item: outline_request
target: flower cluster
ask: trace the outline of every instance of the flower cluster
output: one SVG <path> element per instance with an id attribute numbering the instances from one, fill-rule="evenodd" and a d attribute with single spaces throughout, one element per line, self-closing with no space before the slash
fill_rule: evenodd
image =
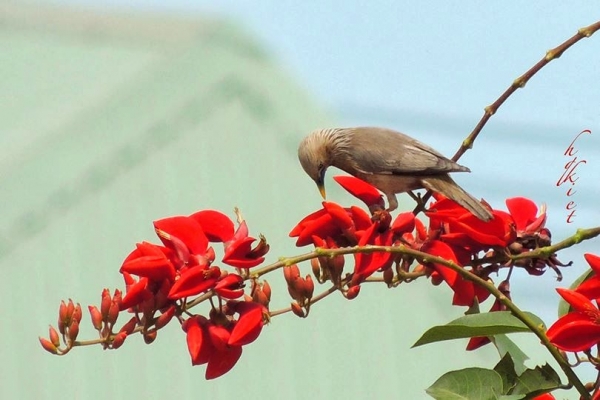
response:
<path id="1" fill-rule="evenodd" d="M 422 260 L 411 270 L 415 257 L 393 253 L 385 248 L 399 246 L 428 254 L 453 263 L 486 280 L 501 268 L 522 267 L 531 275 L 542 275 L 548 266 L 559 273 L 556 267 L 564 265 L 553 256 L 549 258 L 540 257 L 536 258 L 524 257 L 514 262 L 509 256 L 523 254 L 550 244 L 550 232 L 545 226 L 546 219 L 545 206 L 538 215 L 538 208 L 531 200 L 524 198 L 513 198 L 506 201 L 508 212 L 492 209 L 493 219 L 488 222 L 483 222 L 453 201 L 436 194 L 436 200 L 425 213 L 430 218 L 428 227 L 411 212 L 400 213 L 394 220 L 383 208 L 383 200 L 377 189 L 363 181 L 349 176 L 336 176 L 335 180 L 350 193 L 364 202 L 372 213 L 355 206 L 344 208 L 332 202 L 323 202 L 323 208 L 303 218 L 289 234 L 297 239 L 296 246 L 313 245 L 320 248 L 333 249 L 355 246 L 374 246 L 372 251 L 354 253 L 354 267 L 350 273 L 343 277 L 343 255 L 331 258 L 319 257 L 320 265 L 313 270 L 320 282 L 330 280 L 344 293 L 358 294 L 361 283 L 370 279 L 374 273 L 381 272 L 381 278 L 389 287 L 425 274 L 435 285 L 444 282 L 454 291 L 453 304 L 470 307 L 475 301 L 482 302 L 490 295 L 487 291 L 465 279 L 453 269 L 435 261 Z M 508 281 L 502 285 L 508 287 Z"/>
<path id="2" fill-rule="evenodd" d="M 230 370 L 240 358 L 243 346 L 252 342 L 258 337 L 267 318 L 271 293 L 268 283 L 253 280 L 250 295 L 244 293 L 244 282 L 247 277 L 247 270 L 262 263 L 269 248 L 264 237 L 260 237 L 257 245 L 253 246 L 257 239 L 250 236 L 246 222 L 241 220 L 236 230 L 233 221 L 219 211 L 206 210 L 187 216 L 177 216 L 154 221 L 154 229 L 163 245 L 142 242 L 125 258 L 120 269 L 125 281 L 126 290 L 124 296 L 118 289 L 111 295 L 108 289 L 103 289 L 100 308 L 89 306 L 93 326 L 99 333 L 99 342 L 105 348 L 119 349 L 129 334 L 140 332 L 147 344 L 156 340 L 157 332 L 176 317 L 186 334 L 188 348 L 193 365 L 207 364 L 206 378 L 211 379 L 222 375 Z M 51 326 L 49 339 L 40 338 L 43 348 L 55 354 L 64 354 L 72 348 L 77 337 L 82 308 L 71 301 L 60 305 L 58 326 L 66 347 L 61 349 L 57 332 Z M 222 263 L 234 268 L 228 269 L 214 265 L 216 254 L 210 243 L 222 243 L 224 247 Z M 193 314 L 188 310 L 198 303 L 211 299 L 209 315 Z M 119 330 L 115 327 L 121 312 L 134 314 Z"/>

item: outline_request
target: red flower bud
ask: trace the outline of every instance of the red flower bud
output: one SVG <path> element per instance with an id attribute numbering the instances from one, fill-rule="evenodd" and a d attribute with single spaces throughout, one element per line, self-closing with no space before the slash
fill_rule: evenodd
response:
<path id="1" fill-rule="evenodd" d="M 102 292 L 100 309 L 102 317 L 104 321 L 107 321 L 109 311 L 112 300 L 109 289 L 105 288 Z"/>
<path id="2" fill-rule="evenodd" d="M 124 332 L 128 335 L 132 333 L 136 327 L 138 322 L 137 317 L 132 317 L 127 323 L 123 325 L 123 327 L 118 331 L 120 332 Z"/>
<path id="3" fill-rule="evenodd" d="M 52 343 L 55 347 L 59 347 L 60 345 L 60 341 L 58 333 L 54 327 L 50 325 L 49 328 L 49 338 Z"/>
<path id="4" fill-rule="evenodd" d="M 175 306 L 171 306 L 163 313 L 158 317 L 155 323 L 155 325 L 156 329 L 160 329 L 165 326 L 170 322 L 173 317 L 175 313 Z"/>
<path id="5" fill-rule="evenodd" d="M 78 323 L 81 322 L 82 316 L 82 309 L 80 304 L 78 302 L 74 309 L 71 317 L 74 321 L 75 319 Z"/>
<path id="6" fill-rule="evenodd" d="M 296 315 L 299 317 L 304 318 L 306 315 L 302 307 L 296 302 L 292 302 L 291 305 L 291 311 Z"/>
<path id="7" fill-rule="evenodd" d="M 157 331 L 155 330 L 153 331 L 147 332 L 143 335 L 144 341 L 146 344 L 150 344 L 154 342 L 157 336 Z"/>
<path id="8" fill-rule="evenodd" d="M 127 337 L 127 333 L 125 332 L 118 332 L 113 339 L 111 346 L 112 349 L 117 349 L 121 347 Z"/>
<path id="9" fill-rule="evenodd" d="M 394 276 L 394 272 L 391 267 L 387 268 L 383 271 L 383 279 L 386 284 L 390 287 L 392 286 L 392 284 Z"/>
<path id="10" fill-rule="evenodd" d="M 321 275 L 321 263 L 320 263 L 318 258 L 314 258 L 310 260 L 311 268 L 314 276 L 320 281 Z"/>
<path id="11" fill-rule="evenodd" d="M 52 354 L 58 354 L 58 352 L 57 348 L 50 340 L 40 337 L 39 338 L 40 343 L 45 350 Z"/>
<path id="12" fill-rule="evenodd" d="M 313 297 L 314 289 L 314 283 L 312 279 L 311 275 L 307 275 L 305 279 L 304 280 L 304 286 L 302 294 L 306 299 L 310 299 Z"/>
<path id="13" fill-rule="evenodd" d="M 99 309 L 95 306 L 90 305 L 88 307 L 93 325 L 96 330 L 100 331 L 102 327 L 102 315 Z"/>
<path id="14" fill-rule="evenodd" d="M 59 308 L 58 328 L 60 333 L 63 334 L 65 333 L 65 329 L 69 318 L 67 312 L 67 306 L 63 300 L 60 305 Z"/>
<path id="15" fill-rule="evenodd" d="M 349 300 L 352 300 L 357 297 L 360 291 L 360 285 L 356 285 L 358 286 L 354 286 L 350 287 L 346 293 L 345 297 Z"/>
<path id="16" fill-rule="evenodd" d="M 269 301 L 270 301 L 271 297 L 271 288 L 268 282 L 269 281 L 264 280 L 262 285 L 262 289 L 263 293 L 264 293 Z"/>
<path id="17" fill-rule="evenodd" d="M 79 322 L 76 320 L 72 320 L 68 330 L 68 337 L 71 342 L 75 341 L 78 335 L 79 331 Z"/>
<path id="18" fill-rule="evenodd" d="M 107 323 L 111 326 L 113 326 L 116 322 L 119 314 L 120 308 L 120 302 L 114 301 L 112 301 L 109 310 L 107 318 Z"/>

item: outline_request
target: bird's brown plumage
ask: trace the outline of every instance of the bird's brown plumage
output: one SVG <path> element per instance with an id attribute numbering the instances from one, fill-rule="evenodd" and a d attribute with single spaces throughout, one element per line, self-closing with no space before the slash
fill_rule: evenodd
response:
<path id="1" fill-rule="evenodd" d="M 398 208 L 395 194 L 423 188 L 437 192 L 453 200 L 468 210 L 480 219 L 486 221 L 492 218 L 490 211 L 453 181 L 448 172 L 471 172 L 468 168 L 462 166 L 447 158 L 432 148 L 406 135 L 389 129 L 372 127 L 324 129 L 314 131 L 301 142 L 298 151 L 298 156 L 303 169 L 317 184 L 324 195 L 323 182 L 326 169 L 330 166 L 334 166 L 375 186 L 387 196 L 390 211 Z"/>

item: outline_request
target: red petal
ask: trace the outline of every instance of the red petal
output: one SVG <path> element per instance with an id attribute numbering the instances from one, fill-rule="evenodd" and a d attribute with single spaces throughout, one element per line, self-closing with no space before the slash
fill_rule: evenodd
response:
<path id="1" fill-rule="evenodd" d="M 168 297 L 169 299 L 174 300 L 198 294 L 210 289 L 216 284 L 217 279 L 213 278 L 208 279 L 205 277 L 208 270 L 200 267 L 194 267 L 196 268 L 191 268 L 182 273 L 179 279 L 174 283 L 169 292 Z"/>
<path id="2" fill-rule="evenodd" d="M 188 350 L 192 360 L 192 365 L 198 365 L 198 359 L 202 346 L 204 339 L 202 329 L 199 324 L 196 318 L 191 318 L 186 321 L 185 327 L 186 329 L 186 339 Z"/>
<path id="3" fill-rule="evenodd" d="M 252 250 L 251 244 L 257 240 L 251 237 L 245 237 L 241 239 L 236 240 L 229 244 L 228 244 L 222 261 L 227 264 L 239 268 L 250 268 L 260 264 L 264 261 L 264 257 L 253 258 L 248 256 Z"/>
<path id="4" fill-rule="evenodd" d="M 592 275 L 592 277 L 586 280 L 578 286 L 575 290 L 576 292 L 581 294 L 589 299 L 600 299 L 600 277 L 596 276 L 597 275 Z"/>
<path id="5" fill-rule="evenodd" d="M 146 289 L 148 281 L 148 278 L 141 278 L 138 282 L 131 285 L 127 288 L 127 293 L 123 298 L 120 305 L 120 311 L 125 310 L 135 306 L 152 297 L 152 293 Z"/>
<path id="6" fill-rule="evenodd" d="M 596 345 L 600 340 L 600 325 L 595 324 L 588 318 L 577 312 L 572 312 L 562 317 L 557 321 L 547 330 L 546 334 L 551 342 L 557 347 L 562 350 L 575 352 L 587 350 Z"/>
<path id="7" fill-rule="evenodd" d="M 217 294 L 222 297 L 229 299 L 233 299 L 241 297 L 245 293 L 242 286 L 243 282 L 243 278 L 236 274 L 228 274 L 222 279 L 217 282 L 214 289 Z"/>
<path id="8" fill-rule="evenodd" d="M 240 317 L 233 329 L 229 338 L 228 343 L 231 346 L 240 346 L 248 344 L 254 341 L 259 335 L 262 329 L 263 323 L 263 306 L 260 304 L 252 302 L 241 302 L 236 305 L 236 310 L 240 315 Z"/>
<path id="9" fill-rule="evenodd" d="M 323 202 L 322 204 L 324 208 L 332 218 L 333 222 L 340 228 L 343 230 L 348 230 L 354 226 L 353 222 L 350 216 L 346 210 L 337 204 L 332 202 Z"/>
<path id="10" fill-rule="evenodd" d="M 249 236 L 249 231 L 247 225 L 245 221 L 242 221 L 235 232 L 233 238 L 232 236 L 232 241 L 235 241 L 240 240 L 245 238 Z"/>
<path id="11" fill-rule="evenodd" d="M 350 210 L 356 231 L 361 230 L 368 229 L 372 223 L 370 215 L 360 207 L 352 206 L 351 205 Z"/>
<path id="12" fill-rule="evenodd" d="M 189 216 L 201 225 L 202 229 L 210 242 L 226 242 L 232 239 L 235 229 L 234 224 L 229 217 L 220 212 L 212 210 L 204 210 L 195 213 Z"/>
<path id="13" fill-rule="evenodd" d="M 339 227 L 334 223 L 332 217 L 328 214 L 326 214 L 307 224 L 297 239 L 296 246 L 301 247 L 312 243 L 312 236 L 317 236 L 324 239 L 330 236 L 336 236 L 341 233 Z"/>
<path id="14" fill-rule="evenodd" d="M 482 245 L 495 246 L 500 246 L 505 247 L 510 241 L 512 237 L 511 232 L 504 219 L 496 216 L 497 211 L 493 211 L 494 219 L 487 222 L 482 221 L 470 213 L 464 215 L 456 220 L 451 220 L 447 221 L 451 232 L 462 232 L 466 234 L 478 243 Z"/>
<path id="15" fill-rule="evenodd" d="M 327 214 L 327 211 L 324 209 L 320 209 L 305 217 L 295 226 L 289 234 L 290 237 L 298 237 L 306 227 L 308 224 L 322 216 Z"/>
<path id="16" fill-rule="evenodd" d="M 217 351 L 222 351 L 227 348 L 229 339 L 231 334 L 225 327 L 211 323 L 209 323 L 207 327 L 208 331 L 208 334 L 210 338 L 211 342 Z"/>
<path id="17" fill-rule="evenodd" d="M 586 297 L 584 295 L 572 290 L 561 288 L 556 288 L 556 290 L 561 296 L 566 301 L 576 310 L 585 313 L 593 313 L 600 314 L 600 310 Z"/>
<path id="18" fill-rule="evenodd" d="M 242 355 L 242 346 L 234 346 L 221 351 L 215 352 L 209 359 L 205 375 L 207 380 L 216 378 L 226 373 L 232 369 Z"/>
<path id="19" fill-rule="evenodd" d="M 206 250 L 208 246 L 208 240 L 202 229 L 201 225 L 197 221 L 192 218 L 183 216 L 176 216 L 155 221 L 154 226 L 156 231 L 164 245 L 170 248 L 174 248 L 169 236 L 174 236 L 185 244 L 191 253 L 196 254 L 203 254 Z"/>
<path id="20" fill-rule="evenodd" d="M 383 204 L 382 196 L 376 188 L 364 181 L 352 176 L 334 176 L 333 179 L 352 195 L 362 201 L 368 206 L 379 204 Z"/>
<path id="21" fill-rule="evenodd" d="M 506 200 L 506 204 L 509 211 L 515 223 L 517 230 L 524 231 L 526 227 L 535 220 L 537 215 L 538 209 L 535 203 L 529 199 L 522 197 L 515 197 Z"/>
<path id="22" fill-rule="evenodd" d="M 586 253 L 585 252 L 584 257 L 590 266 L 591 268 L 595 273 L 595 274 L 600 276 L 600 257 L 596 255 L 590 253 Z"/>
<path id="23" fill-rule="evenodd" d="M 393 260 L 393 254 L 386 252 L 375 252 L 373 253 L 359 253 L 355 254 L 355 266 L 354 273 L 356 277 L 353 284 L 358 284 L 379 269 L 387 266 Z M 358 246 L 364 246 L 370 244 L 382 246 L 387 246 L 391 245 L 393 233 L 390 229 L 382 234 L 378 234 L 378 224 L 372 224 L 371 228 L 364 232 L 360 239 Z"/>
<path id="24" fill-rule="evenodd" d="M 406 212 L 398 215 L 395 219 L 390 229 L 396 234 L 402 234 L 406 232 L 413 232 L 415 225 L 415 215 L 411 212 Z"/>
<path id="25" fill-rule="evenodd" d="M 466 347 L 467 352 L 468 351 L 472 351 L 477 349 L 491 342 L 489 338 L 484 336 L 482 337 L 472 337 L 469 341 Z"/>
<path id="26" fill-rule="evenodd" d="M 127 261 L 121 266 L 120 271 L 121 273 L 125 272 L 139 276 L 148 278 L 155 281 L 161 281 L 167 279 L 174 280 L 176 273 L 175 269 L 171 262 L 163 255 L 159 256 L 144 256 Z"/>

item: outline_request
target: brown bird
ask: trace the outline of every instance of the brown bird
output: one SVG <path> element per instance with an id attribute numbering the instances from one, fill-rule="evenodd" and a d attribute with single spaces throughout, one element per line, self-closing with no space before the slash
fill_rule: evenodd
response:
<path id="1" fill-rule="evenodd" d="M 470 172 L 469 168 L 460 165 L 442 155 L 432 148 L 408 136 L 390 129 L 374 127 L 348 128 L 323 129 L 314 131 L 301 142 L 298 149 L 298 156 L 303 169 L 315 181 L 324 199 L 326 194 L 324 186 L 324 179 L 327 168 L 333 166 L 369 183 L 385 194 L 389 205 L 388 211 L 395 210 L 398 206 L 396 194 L 423 188 L 439 193 L 461 205 L 482 221 L 492 220 L 492 213 L 472 196 L 455 183 L 448 172 Z"/>

